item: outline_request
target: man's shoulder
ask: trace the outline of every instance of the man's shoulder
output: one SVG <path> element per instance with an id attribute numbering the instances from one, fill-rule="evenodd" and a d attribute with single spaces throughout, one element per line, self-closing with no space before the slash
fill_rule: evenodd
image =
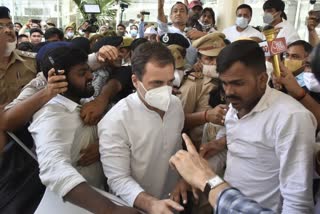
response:
<path id="1" fill-rule="evenodd" d="M 236 31 L 236 26 L 234 25 L 229 27 L 228 27 L 223 30 L 222 33 L 227 34 L 231 33 Z"/>
<path id="2" fill-rule="evenodd" d="M 25 51 L 17 50 L 15 50 L 15 53 L 21 57 L 26 60 L 31 59 L 35 59 L 37 54 L 37 53 Z"/>
<path id="3" fill-rule="evenodd" d="M 302 113 L 311 114 L 302 104 L 289 95 L 275 89 L 271 89 L 270 95 L 269 96 L 272 101 L 271 102 L 271 108 L 273 108 L 276 110 L 275 111 L 279 112 L 283 115 L 293 115 L 299 112 Z"/>

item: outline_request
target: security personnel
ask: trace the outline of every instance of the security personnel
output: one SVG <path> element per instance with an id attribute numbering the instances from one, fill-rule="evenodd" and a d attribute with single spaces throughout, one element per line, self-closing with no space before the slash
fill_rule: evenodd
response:
<path id="1" fill-rule="evenodd" d="M 212 108 L 209 104 L 210 91 L 211 92 L 218 89 L 218 76 L 216 72 L 216 58 L 220 52 L 225 46 L 224 39 L 225 39 L 225 35 L 221 33 L 211 33 L 194 41 L 192 45 L 194 47 L 198 50 L 198 60 L 194 67 L 195 69 L 197 66 L 199 71 L 195 71 L 190 73 L 186 76 L 184 81 L 179 89 L 181 93 L 179 96 L 180 97 L 185 114 L 188 114 L 198 112 L 203 112 L 208 110 Z M 190 136 L 193 140 L 196 146 L 200 145 L 202 136 L 203 126 L 199 126 L 190 130 L 189 131 Z"/>
<path id="2" fill-rule="evenodd" d="M 7 45 L 4 56 L 0 60 L 0 105 L 10 102 L 19 94 L 21 89 L 31 80 L 36 76 L 36 67 L 35 58 L 36 54 L 33 53 L 16 50 L 16 45 L 17 41 L 15 33 L 14 28 L 10 15 L 10 11 L 7 7 L 1 6 L 0 9 L 0 30 L 6 35 Z"/>
<path id="3" fill-rule="evenodd" d="M 175 79 L 173 83 L 174 88 L 178 88 L 181 86 L 184 76 L 188 71 L 189 70 L 185 67 L 186 63 L 185 56 L 186 58 L 186 49 L 189 48 L 190 44 L 188 40 L 182 35 L 178 33 L 165 33 L 167 34 L 163 34 L 160 38 L 161 43 L 165 44 L 171 52 L 174 58 L 175 62 L 175 74 L 174 72 Z"/>

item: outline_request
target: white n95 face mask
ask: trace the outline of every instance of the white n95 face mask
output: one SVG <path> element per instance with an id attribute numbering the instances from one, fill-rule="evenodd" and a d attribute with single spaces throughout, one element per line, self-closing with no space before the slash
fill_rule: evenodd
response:
<path id="1" fill-rule="evenodd" d="M 176 69 L 174 73 L 174 76 L 175 78 L 173 82 L 173 86 L 177 87 L 181 87 L 180 86 L 183 80 L 184 75 L 184 71 L 182 70 L 180 70 Z"/>
<path id="2" fill-rule="evenodd" d="M 145 102 L 149 105 L 165 112 L 167 111 L 170 103 L 172 91 L 172 87 L 167 85 L 152 89 L 148 90 L 146 90 L 142 82 L 140 82 L 141 85 L 145 91 L 146 92 L 144 98 Z M 141 94 L 140 95 L 143 97 Z"/>
<path id="3" fill-rule="evenodd" d="M 207 65 L 203 64 L 203 75 L 211 78 L 217 78 L 218 76 L 217 72 L 216 71 L 216 65 Z"/>
<path id="4" fill-rule="evenodd" d="M 236 20 L 236 25 L 241 28 L 243 29 L 247 28 L 249 23 L 249 19 L 248 19 L 244 17 L 237 17 Z"/>
<path id="5" fill-rule="evenodd" d="M 309 72 L 304 72 L 303 76 L 304 82 L 309 91 L 317 93 L 320 93 L 320 84 L 316 78 L 315 77 L 313 73 Z"/>

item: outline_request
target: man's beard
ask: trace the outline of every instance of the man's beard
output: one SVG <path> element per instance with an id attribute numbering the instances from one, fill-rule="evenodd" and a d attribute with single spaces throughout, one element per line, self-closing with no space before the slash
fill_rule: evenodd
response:
<path id="1" fill-rule="evenodd" d="M 92 81 L 88 81 L 87 83 L 86 81 L 86 87 L 84 88 L 80 88 L 74 85 L 69 82 L 68 89 L 68 94 L 73 95 L 71 96 L 76 96 L 80 98 L 87 98 L 92 97 L 95 91 L 93 86 L 92 85 Z"/>

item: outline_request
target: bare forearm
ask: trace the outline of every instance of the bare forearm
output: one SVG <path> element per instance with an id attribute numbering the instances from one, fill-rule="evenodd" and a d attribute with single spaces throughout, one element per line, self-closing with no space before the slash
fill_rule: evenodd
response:
<path id="1" fill-rule="evenodd" d="M 103 196 L 90 187 L 87 183 L 81 183 L 74 188 L 70 191 L 64 196 L 64 199 L 93 213 L 101 214 L 108 213 L 112 213 L 112 210 L 117 206 L 113 203 L 107 198 Z"/>
<path id="2" fill-rule="evenodd" d="M 164 8 L 163 0 L 158 0 L 158 18 L 161 22 L 166 23 L 167 23 L 167 20 L 164 13 L 164 9 L 163 6 Z"/>
<path id="3" fill-rule="evenodd" d="M 185 114 L 185 123 L 184 128 L 186 129 L 190 129 L 195 127 L 198 126 L 205 124 L 206 122 L 204 114 L 204 112 L 197 112 L 195 113 L 191 113 Z"/>
<path id="4" fill-rule="evenodd" d="M 314 29 L 313 31 L 309 31 L 309 42 L 314 48 L 318 43 L 319 45 L 319 38 L 317 33 Z"/>
<path id="5" fill-rule="evenodd" d="M 45 89 L 42 89 L 42 90 L 33 95 L 29 98 L 17 104 L 13 107 L 12 108 L 5 111 L 1 112 L 0 117 L 0 129 L 6 131 L 10 131 L 15 130 L 19 128 L 31 120 L 34 113 L 38 111 L 41 107 L 49 101 L 52 97 L 45 92 Z"/>
<path id="6" fill-rule="evenodd" d="M 118 80 L 114 79 L 111 79 L 104 85 L 99 95 L 96 99 L 101 100 L 103 102 L 107 105 L 113 97 L 119 93 L 122 89 L 122 85 L 121 84 Z"/>
<path id="7" fill-rule="evenodd" d="M 156 198 L 150 195 L 145 192 L 141 192 L 137 197 L 134 202 L 134 207 L 135 207 L 145 212 L 149 213 L 151 209 L 152 203 L 152 202 L 157 200 Z"/>

